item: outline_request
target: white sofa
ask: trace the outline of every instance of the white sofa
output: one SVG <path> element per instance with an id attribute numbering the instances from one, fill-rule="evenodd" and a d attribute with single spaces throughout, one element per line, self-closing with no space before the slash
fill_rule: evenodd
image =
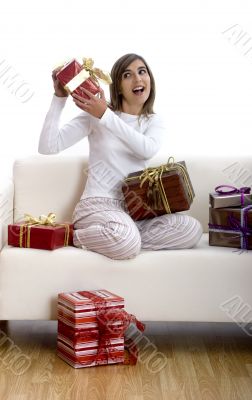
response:
<path id="1" fill-rule="evenodd" d="M 212 247 L 208 246 L 208 194 L 218 184 L 234 184 L 242 186 L 252 180 L 252 158 L 240 157 L 210 157 L 176 156 L 177 161 L 185 159 L 196 194 L 193 205 L 189 213 L 201 221 L 205 232 L 198 246 L 192 249 L 180 250 L 143 251 L 134 259 L 117 261 L 93 252 L 72 247 L 67 247 L 51 251 L 18 248 L 7 246 L 7 224 L 20 220 L 24 213 L 29 213 L 35 216 L 52 212 L 56 213 L 57 221 L 70 221 L 74 207 L 83 192 L 85 176 L 84 170 L 87 166 L 87 160 L 82 157 L 63 156 L 62 154 L 46 156 L 41 155 L 15 160 L 13 172 L 13 180 L 1 184 L 0 195 L 0 250 L 0 320 L 15 320 L 56 319 L 56 301 L 58 292 L 104 288 L 125 297 L 126 309 L 144 321 L 232 321 L 231 315 L 220 305 L 236 297 L 252 308 L 252 252 L 238 252 L 231 248 Z M 156 165 L 165 162 L 166 158 L 159 155 L 149 165 Z"/>

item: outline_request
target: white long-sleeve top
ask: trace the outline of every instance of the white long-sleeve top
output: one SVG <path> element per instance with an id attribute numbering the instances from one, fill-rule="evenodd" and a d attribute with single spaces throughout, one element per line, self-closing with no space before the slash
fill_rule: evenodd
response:
<path id="1" fill-rule="evenodd" d="M 106 197 L 118 199 L 123 199 L 121 188 L 123 180 L 130 173 L 141 170 L 147 167 L 147 161 L 155 155 L 161 147 L 164 134 L 164 129 L 162 121 L 158 115 L 152 114 L 149 118 L 141 117 L 139 121 L 138 116 L 120 112 L 113 112 L 108 107 L 101 119 L 92 116 L 84 111 L 60 128 L 60 117 L 67 99 L 66 97 L 58 97 L 54 95 L 41 132 L 40 137 L 38 151 L 42 154 L 54 154 L 64 150 L 87 136 L 89 141 L 89 157 L 88 176 L 84 191 L 81 198 L 92 197 Z"/>

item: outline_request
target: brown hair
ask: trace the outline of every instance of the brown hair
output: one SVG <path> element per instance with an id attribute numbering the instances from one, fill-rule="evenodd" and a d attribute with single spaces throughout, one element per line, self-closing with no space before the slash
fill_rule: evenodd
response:
<path id="1" fill-rule="evenodd" d="M 148 73 L 150 77 L 150 94 L 148 98 L 144 104 L 140 114 L 141 115 L 147 116 L 154 113 L 153 108 L 155 97 L 155 81 L 152 73 L 148 65 L 142 56 L 132 53 L 130 53 L 123 56 L 116 61 L 112 68 L 111 73 L 112 83 L 110 86 L 110 108 L 114 111 L 122 111 L 122 96 L 120 93 L 120 87 L 123 73 L 131 63 L 137 59 L 139 59 L 145 64 Z"/>

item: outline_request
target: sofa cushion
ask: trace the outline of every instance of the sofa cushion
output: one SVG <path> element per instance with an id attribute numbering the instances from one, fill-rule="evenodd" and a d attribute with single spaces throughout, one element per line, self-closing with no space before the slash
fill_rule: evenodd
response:
<path id="1" fill-rule="evenodd" d="M 231 321 L 230 317 L 221 309 L 221 304 L 236 295 L 241 296 L 244 303 L 252 304 L 252 296 L 251 285 L 252 279 L 251 252 L 240 252 L 230 248 L 212 247 L 208 246 L 208 235 L 204 234 L 199 244 L 194 249 L 177 250 L 143 251 L 134 259 L 118 261 L 93 252 L 72 247 L 67 247 L 52 251 L 29 249 L 23 249 L 5 246 L 1 253 L 1 271 L 0 290 L 1 294 L 0 313 L 2 319 L 57 319 L 56 309 L 57 293 L 62 292 L 99 289 L 104 288 L 124 297 L 127 311 L 137 315 L 143 321 Z"/>

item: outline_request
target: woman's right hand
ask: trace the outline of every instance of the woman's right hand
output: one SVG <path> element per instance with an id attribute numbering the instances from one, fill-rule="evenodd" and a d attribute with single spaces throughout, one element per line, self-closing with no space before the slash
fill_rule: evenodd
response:
<path id="1" fill-rule="evenodd" d="M 54 87 L 55 92 L 54 94 L 58 97 L 67 97 L 69 95 L 68 93 L 63 87 L 59 81 L 56 77 L 56 73 L 60 70 L 61 67 L 57 68 L 52 71 L 52 76 Z"/>

